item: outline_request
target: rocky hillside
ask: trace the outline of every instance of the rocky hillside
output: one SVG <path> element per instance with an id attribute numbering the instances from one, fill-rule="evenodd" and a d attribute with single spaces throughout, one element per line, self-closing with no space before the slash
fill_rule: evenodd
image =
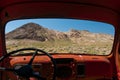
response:
<path id="1" fill-rule="evenodd" d="M 83 40 L 87 42 L 87 41 L 91 42 L 102 41 L 108 41 L 113 40 L 113 37 L 111 35 L 103 34 L 98 34 L 92 33 L 88 31 L 85 30 L 81 31 L 76 30 L 72 29 L 70 31 L 66 32 L 61 32 L 53 30 L 50 30 L 39 25 L 34 23 L 30 23 L 26 24 L 22 26 L 21 27 L 16 29 L 13 31 L 6 34 L 6 39 L 28 39 L 32 40 L 45 41 L 52 41 L 61 39 L 66 40 L 71 40 L 75 42 L 79 42 L 79 41 Z"/>
<path id="2" fill-rule="evenodd" d="M 47 29 L 48 28 L 43 28 L 43 27 L 37 24 L 33 23 L 29 23 L 24 25 L 19 28 L 18 28 L 13 31 L 6 34 L 6 39 L 28 39 L 42 41 L 48 41 L 52 40 L 52 41 L 56 39 L 68 39 L 68 36 L 65 34 L 61 32 L 56 31 Z"/>

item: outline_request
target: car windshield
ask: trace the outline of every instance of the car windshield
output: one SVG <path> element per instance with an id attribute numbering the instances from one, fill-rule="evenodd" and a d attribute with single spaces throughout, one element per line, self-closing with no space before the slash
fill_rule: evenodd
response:
<path id="1" fill-rule="evenodd" d="M 34 48 L 38 48 L 50 53 L 58 54 L 61 53 L 82 54 L 97 55 L 106 55 L 110 54 L 112 49 L 114 38 L 114 31 L 115 33 L 114 27 L 110 24 L 105 23 L 101 22 L 92 21 L 88 20 L 72 19 L 62 19 L 42 18 L 39 19 L 29 19 L 17 20 L 9 21 L 6 25 L 5 33 L 6 41 L 6 46 L 7 52 L 22 48 Z"/>

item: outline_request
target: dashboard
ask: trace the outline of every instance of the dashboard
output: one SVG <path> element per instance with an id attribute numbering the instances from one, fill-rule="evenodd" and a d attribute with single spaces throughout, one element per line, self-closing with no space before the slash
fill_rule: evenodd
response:
<path id="1" fill-rule="evenodd" d="M 102 79 L 107 80 L 111 80 L 112 78 L 112 67 L 109 60 L 106 57 L 102 56 L 94 56 L 80 55 L 74 54 L 76 55 L 70 54 L 54 54 L 56 55 L 52 55 L 52 56 L 56 62 L 57 69 L 56 76 L 56 80 L 104 80 Z M 35 72 L 43 77 L 47 79 L 45 80 L 51 80 L 53 75 L 53 65 L 50 59 L 45 55 L 37 55 L 34 60 L 32 66 Z M 10 61 L 11 67 L 17 68 L 19 67 L 27 64 L 31 58 L 31 56 L 13 56 L 15 57 L 10 57 L 11 60 Z M 10 79 L 12 74 L 8 76 L 10 77 Z"/>

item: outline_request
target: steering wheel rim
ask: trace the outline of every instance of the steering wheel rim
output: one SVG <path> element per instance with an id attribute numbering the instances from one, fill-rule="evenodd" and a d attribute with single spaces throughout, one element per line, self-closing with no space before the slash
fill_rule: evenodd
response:
<path id="1" fill-rule="evenodd" d="M 53 69 L 54 71 L 52 80 L 56 80 L 56 74 L 57 68 L 56 67 L 56 63 L 53 57 L 48 53 L 40 49 L 36 48 L 20 48 L 22 49 L 15 50 L 11 52 L 10 52 L 7 54 L 1 57 L 0 58 L 0 62 L 1 62 L 6 58 L 12 55 L 13 54 L 14 54 L 21 51 L 30 50 L 37 51 L 42 53 L 48 56 L 50 59 L 53 65 Z M 12 71 L 15 72 L 11 69 L 5 68 L 6 67 L 1 67 L 0 69 L 5 70 Z M 33 55 L 34 55 L 34 54 L 33 53 Z M 36 55 L 35 54 L 35 56 L 36 56 Z M 32 57 L 33 57 L 33 56 L 32 55 Z M 31 60 L 31 59 L 30 58 L 30 60 Z M 29 64 L 29 63 L 28 62 L 28 64 Z"/>

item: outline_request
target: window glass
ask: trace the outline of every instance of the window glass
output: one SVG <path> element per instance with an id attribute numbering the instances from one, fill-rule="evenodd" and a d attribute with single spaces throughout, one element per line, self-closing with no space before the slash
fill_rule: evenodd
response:
<path id="1" fill-rule="evenodd" d="M 22 48 L 26 48 L 31 47 L 38 48 L 46 51 L 50 53 L 65 53 L 78 54 L 82 54 L 99 55 L 109 55 L 112 49 L 114 38 L 114 27 L 110 24 L 105 23 L 101 22 L 91 21 L 86 20 L 70 19 L 49 19 L 45 19 L 41 18 L 39 19 L 31 19 L 17 20 L 11 21 L 6 24 L 6 44 L 7 52 L 11 52 L 10 51 Z"/>

